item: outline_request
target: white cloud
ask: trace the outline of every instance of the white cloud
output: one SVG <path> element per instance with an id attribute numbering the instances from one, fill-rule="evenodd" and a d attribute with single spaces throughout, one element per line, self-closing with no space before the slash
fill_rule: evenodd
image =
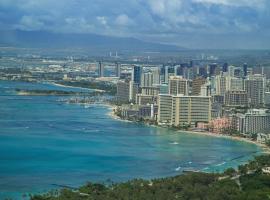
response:
<path id="1" fill-rule="evenodd" d="M 263 8 L 266 3 L 267 0 L 193 0 L 193 2 L 202 3 L 214 4 L 221 5 L 229 6 L 244 7 L 261 8 Z"/>
<path id="2" fill-rule="evenodd" d="M 97 16 L 96 18 L 99 23 L 105 26 L 107 26 L 107 20 L 105 16 Z"/>
<path id="3" fill-rule="evenodd" d="M 171 40 L 170 35 L 174 35 L 176 39 L 182 34 L 194 35 L 213 34 L 217 35 L 247 33 L 257 33 L 259 29 L 261 33 L 269 33 L 270 29 L 269 25 L 270 15 L 268 10 L 270 6 L 270 0 L 118 0 L 116 1 L 106 0 L 26 0 L 0 0 L 0 29 L 10 28 L 8 27 L 31 30 L 43 30 L 67 32 L 88 32 L 100 34 L 131 36 L 138 36 L 141 38 L 148 38 L 155 37 L 156 39 L 161 38 L 163 42 L 167 39 Z"/>
<path id="4" fill-rule="evenodd" d="M 125 26 L 132 25 L 135 23 L 125 14 L 120 14 L 122 15 L 118 15 L 115 20 L 115 23 L 120 26 Z"/>
<path id="5" fill-rule="evenodd" d="M 17 28 L 20 28 L 24 30 L 39 30 L 43 28 L 44 28 L 44 23 L 37 18 L 38 17 L 32 16 L 23 16 L 20 21 L 20 24 L 15 26 L 17 26 Z"/>

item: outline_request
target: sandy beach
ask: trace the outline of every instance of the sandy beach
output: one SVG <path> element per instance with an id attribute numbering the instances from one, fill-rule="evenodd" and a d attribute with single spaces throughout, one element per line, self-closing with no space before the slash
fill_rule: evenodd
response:
<path id="1" fill-rule="evenodd" d="M 194 134 L 198 135 L 214 137 L 223 138 L 234 140 L 242 142 L 245 142 L 254 144 L 262 148 L 264 154 L 265 153 L 270 154 L 270 147 L 269 147 L 265 144 L 260 143 L 256 141 L 253 141 L 247 138 L 245 138 L 234 136 L 227 135 L 215 133 L 210 132 L 206 131 L 190 131 L 180 130 L 176 130 L 176 132 L 183 133 Z M 108 105 L 110 109 L 110 111 L 107 115 L 114 119 L 123 121 L 128 122 L 133 122 L 131 121 L 130 121 L 122 119 L 114 114 L 114 111 L 113 111 L 117 106 Z M 160 126 L 156 125 L 149 125 L 155 127 L 160 128 Z"/>
<path id="2" fill-rule="evenodd" d="M 107 117 L 108 116 L 116 120 L 122 121 L 125 122 L 132 123 L 132 121 L 122 119 L 118 116 L 114 114 L 114 110 L 118 107 L 116 106 L 114 106 L 109 104 L 103 104 L 105 105 L 111 110 L 107 113 Z"/>
<path id="3" fill-rule="evenodd" d="M 270 153 L 270 149 L 267 145 L 260 143 L 256 141 L 251 140 L 247 138 L 245 138 L 234 136 L 227 135 L 210 132 L 204 131 L 201 132 L 197 131 L 188 131 L 180 130 L 176 132 L 182 132 L 191 134 L 195 134 L 199 135 L 215 137 L 221 138 L 225 138 L 233 140 L 235 140 L 243 142 L 251 143 L 256 145 L 262 148 L 264 153 Z"/>
<path id="4" fill-rule="evenodd" d="M 50 84 L 61 87 L 70 88 L 85 89 L 86 90 L 100 92 L 104 92 L 106 91 L 98 89 L 84 88 L 82 87 L 70 86 L 57 83 L 51 82 L 48 84 Z"/>

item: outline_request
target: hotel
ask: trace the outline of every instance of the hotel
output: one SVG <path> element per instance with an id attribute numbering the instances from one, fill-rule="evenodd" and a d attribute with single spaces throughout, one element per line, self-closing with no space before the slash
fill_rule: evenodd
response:
<path id="1" fill-rule="evenodd" d="M 158 124 L 166 124 L 176 126 L 187 124 L 194 126 L 199 122 L 209 122 L 211 119 L 211 98 L 207 96 L 192 96 L 176 95 L 172 95 L 160 94 L 158 100 L 159 109 L 158 112 Z"/>

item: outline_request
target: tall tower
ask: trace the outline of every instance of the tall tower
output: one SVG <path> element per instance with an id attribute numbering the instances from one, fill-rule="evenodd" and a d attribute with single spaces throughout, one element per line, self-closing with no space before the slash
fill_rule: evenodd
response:
<path id="1" fill-rule="evenodd" d="M 115 64 L 115 71 L 116 77 L 119 77 L 120 79 L 121 73 L 121 63 L 120 65 L 117 61 Z"/>
<path id="2" fill-rule="evenodd" d="M 228 72 L 228 63 L 224 63 L 222 69 L 223 72 Z"/>
<path id="3" fill-rule="evenodd" d="M 141 83 L 142 67 L 140 66 L 134 66 L 133 71 L 133 79 L 134 83 L 139 84 Z"/>
<path id="4" fill-rule="evenodd" d="M 247 73 L 248 67 L 247 63 L 244 63 L 243 68 L 243 73 L 244 77 L 247 77 Z"/>
<path id="5" fill-rule="evenodd" d="M 183 94 L 184 95 L 188 95 L 189 93 L 189 89 L 188 80 L 183 78 L 182 76 L 171 76 L 169 79 L 169 93 L 173 95 Z"/>
<path id="6" fill-rule="evenodd" d="M 265 88 L 266 80 L 265 76 L 260 74 L 256 74 L 254 75 L 248 76 L 248 77 L 245 81 L 245 89 L 247 93 L 249 102 L 251 105 L 257 107 L 263 105 L 264 103 Z"/>
<path id="7" fill-rule="evenodd" d="M 98 65 L 99 77 L 104 77 L 104 67 L 101 61 L 99 61 Z"/>

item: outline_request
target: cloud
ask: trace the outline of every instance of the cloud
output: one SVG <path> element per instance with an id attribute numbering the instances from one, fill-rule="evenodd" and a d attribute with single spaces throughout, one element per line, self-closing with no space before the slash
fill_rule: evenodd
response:
<path id="1" fill-rule="evenodd" d="M 19 24 L 14 26 L 17 28 L 19 28 L 23 30 L 38 30 L 43 29 L 44 25 L 44 24 L 41 20 L 34 16 L 22 16 L 22 17 Z"/>
<path id="2" fill-rule="evenodd" d="M 100 34 L 130 36 L 137 37 L 143 39 L 178 44 L 184 43 L 195 38 L 203 40 L 205 38 L 209 39 L 216 38 L 217 42 L 221 43 L 222 38 L 227 39 L 231 36 L 248 34 L 257 37 L 264 38 L 264 35 L 270 34 L 270 14 L 269 10 L 270 4 L 270 0 L 120 0 L 116 1 L 106 0 L 38 0 L 0 0 L 0 29 L 46 30 L 48 31 L 94 33 Z M 266 40 L 265 43 L 270 43 Z"/>
<path id="3" fill-rule="evenodd" d="M 193 2 L 200 3 L 214 4 L 219 5 L 229 6 L 244 7 L 261 8 L 263 8 L 266 3 L 267 0 L 193 0 Z"/>
<path id="4" fill-rule="evenodd" d="M 123 26 L 127 26 L 132 25 L 134 24 L 133 20 L 132 20 L 125 14 L 120 14 L 122 15 L 118 15 L 115 20 L 116 25 Z"/>
<path id="5" fill-rule="evenodd" d="M 105 16 L 97 16 L 96 18 L 99 23 L 105 26 L 107 26 L 107 21 Z"/>

